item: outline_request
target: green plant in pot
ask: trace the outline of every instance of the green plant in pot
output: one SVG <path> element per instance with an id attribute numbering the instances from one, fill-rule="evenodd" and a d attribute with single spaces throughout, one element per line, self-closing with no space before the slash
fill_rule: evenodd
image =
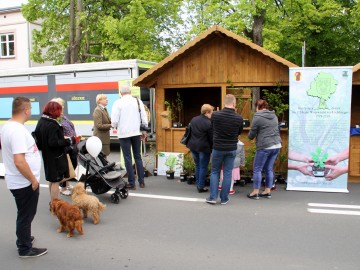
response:
<path id="1" fill-rule="evenodd" d="M 192 173 L 193 175 L 193 171 L 195 167 L 195 165 L 192 156 L 190 152 L 184 155 L 184 157 L 182 167 L 183 179 L 180 178 L 181 181 L 183 182 L 187 181 L 187 180 Z"/>
<path id="2" fill-rule="evenodd" d="M 166 158 L 165 164 L 168 168 L 167 172 L 166 170 L 166 175 L 168 179 L 174 179 L 175 167 L 177 163 L 177 160 L 175 155 L 171 154 Z"/>
<path id="3" fill-rule="evenodd" d="M 317 147 L 315 151 L 311 153 L 312 160 L 314 163 L 314 165 L 312 167 L 313 175 L 316 177 L 324 177 L 325 175 L 325 161 L 326 161 L 328 157 L 328 153 L 324 152 L 321 147 Z"/>

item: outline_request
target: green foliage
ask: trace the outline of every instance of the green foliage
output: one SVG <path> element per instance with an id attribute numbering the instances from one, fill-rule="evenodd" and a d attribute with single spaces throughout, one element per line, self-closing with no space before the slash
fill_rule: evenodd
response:
<path id="1" fill-rule="evenodd" d="M 76 14 L 81 29 L 81 42 L 78 57 L 79 61 L 97 61 L 101 58 L 107 60 L 131 59 L 135 58 L 153 61 L 160 61 L 170 53 L 173 39 L 168 39 L 172 35 L 172 31 L 181 21 L 178 12 L 180 8 L 181 1 L 175 0 L 164 0 L 160 1 L 154 0 L 111 0 L 107 1 L 77 0 L 82 1 L 83 11 Z M 36 62 L 53 61 L 57 64 L 64 63 L 65 54 L 69 47 L 70 0 L 29 0 L 22 10 L 25 18 L 31 22 L 42 21 L 42 30 L 34 30 L 33 35 L 34 44 L 31 58 Z"/>
<path id="2" fill-rule="evenodd" d="M 256 146 L 254 142 L 255 141 L 250 141 L 250 145 L 251 145 L 249 148 L 245 149 L 246 154 L 245 155 L 245 164 L 244 171 L 248 173 L 252 171 L 254 158 L 255 158 L 256 150 Z"/>
<path id="3" fill-rule="evenodd" d="M 183 171 L 189 174 L 191 174 L 195 172 L 195 165 L 194 161 L 190 152 L 184 155 L 183 164 Z"/>
<path id="4" fill-rule="evenodd" d="M 324 168 L 325 166 L 325 161 L 326 161 L 328 157 L 328 153 L 324 152 L 321 147 L 317 147 L 315 151 L 311 153 L 312 160 L 314 161 L 314 166 L 317 167 Z"/>
<path id="5" fill-rule="evenodd" d="M 270 109 L 270 110 L 274 110 L 276 115 L 278 116 L 280 121 L 284 120 L 285 113 L 288 111 L 289 107 L 288 102 L 289 104 L 288 97 L 288 91 L 284 91 L 281 87 L 279 83 L 276 88 L 274 88 L 271 90 L 264 89 L 262 90 L 263 94 L 263 98 L 268 102 Z"/>
<path id="6" fill-rule="evenodd" d="M 169 170 L 167 171 L 172 172 L 173 172 L 175 168 L 176 163 L 177 165 L 177 160 L 175 155 L 171 154 L 166 158 L 165 164 L 168 168 Z"/>

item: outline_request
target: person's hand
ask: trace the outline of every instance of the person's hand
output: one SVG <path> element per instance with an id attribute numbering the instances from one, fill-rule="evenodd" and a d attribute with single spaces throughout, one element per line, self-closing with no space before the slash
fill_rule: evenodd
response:
<path id="1" fill-rule="evenodd" d="M 39 183 L 36 181 L 35 180 L 32 184 L 32 187 L 33 191 L 37 190 L 39 187 Z"/>
<path id="2" fill-rule="evenodd" d="M 335 179 L 341 175 L 347 173 L 348 171 L 348 167 L 342 166 L 325 165 L 326 170 L 327 169 L 330 169 L 330 171 L 325 177 L 325 179 L 330 181 Z"/>
<path id="3" fill-rule="evenodd" d="M 289 170 L 297 170 L 303 174 L 306 175 L 310 176 L 314 176 L 312 172 L 308 168 L 312 166 L 314 164 L 312 163 L 302 163 L 298 164 L 289 164 L 288 167 Z"/>
<path id="4" fill-rule="evenodd" d="M 340 161 L 336 155 L 335 156 L 329 157 L 325 162 L 325 164 L 330 165 L 335 165 L 339 163 Z"/>
<path id="5" fill-rule="evenodd" d="M 147 137 L 147 133 L 145 132 L 143 132 L 141 136 L 141 140 L 144 140 L 145 141 Z"/>
<path id="6" fill-rule="evenodd" d="M 314 164 L 308 163 L 303 163 L 305 164 L 300 164 L 297 166 L 297 170 L 305 175 L 312 176 L 314 176 L 312 172 L 313 171 L 309 171 L 308 168 L 309 167 L 313 165 Z"/>

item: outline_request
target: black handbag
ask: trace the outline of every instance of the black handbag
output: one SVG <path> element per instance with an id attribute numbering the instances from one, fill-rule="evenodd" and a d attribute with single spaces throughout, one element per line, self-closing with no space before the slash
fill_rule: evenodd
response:
<path id="1" fill-rule="evenodd" d="M 186 145 L 188 142 L 191 136 L 191 127 L 190 122 L 189 124 L 186 128 L 185 133 L 180 141 L 180 143 Z"/>

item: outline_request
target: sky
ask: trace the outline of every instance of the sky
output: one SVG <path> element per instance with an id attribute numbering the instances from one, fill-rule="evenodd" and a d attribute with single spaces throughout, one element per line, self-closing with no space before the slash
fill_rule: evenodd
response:
<path id="1" fill-rule="evenodd" d="M 0 9 L 2 9 L 10 7 L 17 7 L 24 3 L 24 4 L 27 3 L 27 0 L 0 0 Z"/>

